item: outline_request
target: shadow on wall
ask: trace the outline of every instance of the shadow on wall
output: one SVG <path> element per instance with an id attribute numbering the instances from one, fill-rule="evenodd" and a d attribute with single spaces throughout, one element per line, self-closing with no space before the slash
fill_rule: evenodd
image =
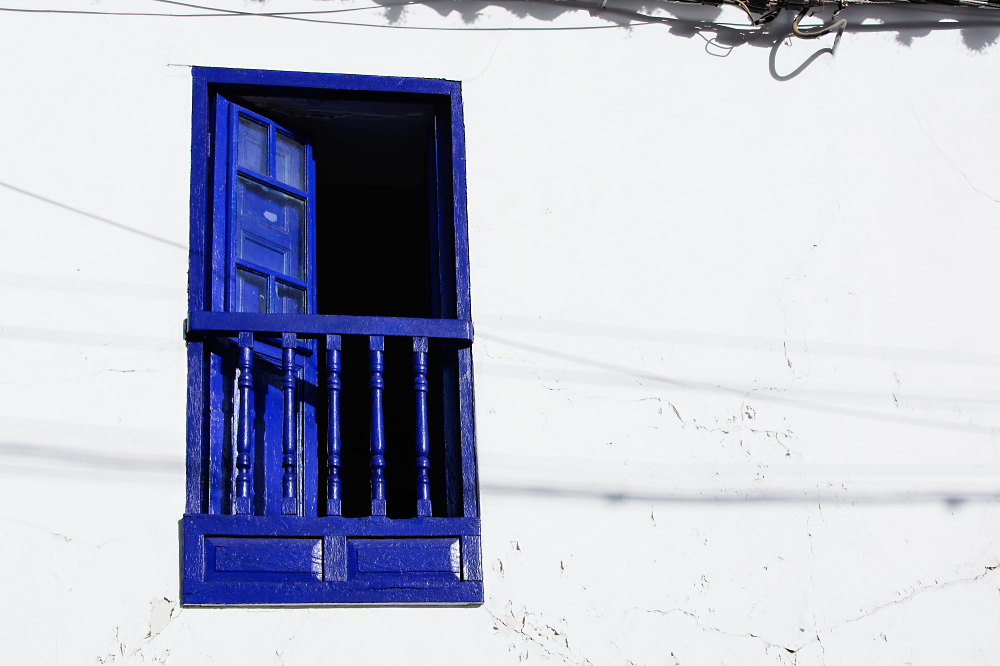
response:
<path id="1" fill-rule="evenodd" d="M 716 6 L 698 4 L 694 1 L 678 2 L 619 0 L 374 0 L 375 6 L 338 7 L 338 0 L 328 0 L 332 8 L 307 11 L 266 11 L 272 8 L 262 0 L 254 0 L 259 9 L 240 10 L 169 0 L 152 0 L 159 5 L 172 7 L 169 11 L 107 11 L 99 9 L 40 9 L 0 8 L 0 12 L 18 12 L 113 16 L 153 16 L 187 20 L 254 17 L 264 19 L 374 28 L 431 31 L 549 31 L 612 29 L 629 30 L 642 25 L 660 24 L 667 27 L 670 35 L 689 39 L 695 37 L 705 40 L 706 53 L 725 58 L 735 47 L 746 46 L 770 49 L 769 70 L 775 80 L 784 81 L 795 77 L 821 56 L 832 53 L 836 45 L 820 47 L 789 71 L 780 73 L 775 66 L 777 52 L 793 37 L 792 22 L 796 13 L 788 9 L 767 25 L 753 27 L 749 15 L 736 22 L 721 21 L 722 9 Z M 917 39 L 942 30 L 958 30 L 970 52 L 981 52 L 995 44 L 1000 36 L 1000 10 L 968 7 L 931 6 L 914 1 L 884 5 L 851 5 L 839 15 L 847 21 L 845 33 L 895 33 L 897 42 L 908 47 Z M 583 11 L 608 23 L 571 26 L 489 25 L 486 9 L 498 6 L 514 17 L 550 23 L 566 13 Z M 407 7 L 425 5 L 444 17 L 457 13 L 464 25 L 418 25 L 407 20 Z M 365 12 L 382 11 L 382 21 L 365 20 Z M 814 29 L 818 23 L 809 24 L 808 19 L 802 30 Z M 829 21 L 828 15 L 814 17 L 814 21 Z"/>
<path id="2" fill-rule="evenodd" d="M 609 488 L 552 483 L 525 484 L 515 475 L 482 483 L 482 490 L 489 495 L 523 497 L 535 500 L 561 500 L 596 501 L 614 504 L 640 502 L 695 504 L 807 504 L 817 502 L 848 505 L 877 505 L 941 503 L 954 510 L 966 505 L 997 502 L 998 492 L 963 489 L 932 490 L 900 489 L 867 491 L 839 489 L 752 489 L 737 487 L 696 491 L 666 488 L 628 487 Z M 46 444 L 0 441 L 0 477 L 12 475 L 22 478 L 69 479 L 103 485 L 122 483 L 161 484 L 175 486 L 183 483 L 184 465 L 180 459 L 105 453 L 94 449 L 59 446 Z"/>
<path id="3" fill-rule="evenodd" d="M 707 491 L 703 492 L 671 492 L 668 488 L 661 492 L 594 489 L 548 485 L 509 485 L 497 483 L 483 483 L 483 491 L 490 494 L 531 497 L 537 499 L 564 499 L 597 500 L 612 503 L 638 502 L 645 503 L 718 504 L 792 504 L 801 505 L 819 503 L 850 505 L 864 504 L 871 505 L 942 503 L 952 511 L 968 504 L 980 504 L 997 502 L 999 493 L 991 492 L 959 490 L 953 491 L 897 491 L 863 492 L 840 490 L 819 491 L 783 490 L 735 490 L 729 493 Z"/>
<path id="4" fill-rule="evenodd" d="M 541 483 L 525 483 L 519 472 L 492 470 L 482 488 L 490 495 L 524 497 L 539 500 L 572 500 L 616 503 L 657 502 L 696 504 L 800 504 L 818 501 L 833 504 L 866 504 L 871 505 L 941 503 L 953 510 L 967 504 L 994 503 L 1000 496 L 995 489 L 961 488 L 963 478 L 935 468 L 926 472 L 940 482 L 937 489 L 903 488 L 848 489 L 835 484 L 812 488 L 764 488 L 739 483 L 694 490 L 678 487 L 623 484 L 614 488 L 584 483 L 566 484 L 554 480 Z M 108 475 L 121 480 L 178 484 L 185 468 L 180 457 L 105 452 L 94 446 L 69 447 L 46 443 L 0 441 L 0 475 L 73 478 L 99 483 L 108 483 Z M 489 333 L 479 332 L 479 338 L 601 373 L 589 381 L 628 377 L 653 385 L 663 385 L 722 396 L 746 396 L 748 389 L 706 381 L 676 378 L 568 353 L 558 349 L 526 343 Z M 839 405 L 806 396 L 796 397 L 758 392 L 753 400 L 849 418 L 878 420 L 902 426 L 994 436 L 996 429 L 988 425 L 901 414 L 890 414 L 862 407 Z M 992 355 L 836 345 L 820 346 L 818 352 L 858 357 L 906 358 L 981 366 L 996 366 L 1000 360 Z M 735 349 L 756 349 L 762 346 L 775 346 L 775 342 L 737 336 L 723 336 L 700 342 Z M 617 328 L 596 333 L 622 347 L 638 334 L 645 338 L 671 337 L 669 331 L 633 331 Z M 540 382 L 546 370 L 533 364 L 529 375 Z M 572 324 L 571 328 L 588 330 L 584 324 Z M 989 396 L 976 400 L 989 403 Z M 561 461 L 577 460 L 570 455 Z M 951 397 L 943 394 L 934 400 Z M 678 419 L 684 420 L 674 407 Z M 391 447 L 401 442 L 388 442 Z"/>
<path id="5" fill-rule="evenodd" d="M 62 446 L 39 443 L 0 441 L 0 468 L 19 464 L 18 470 L 25 470 L 31 465 L 36 466 L 35 473 L 45 476 L 52 474 L 58 476 L 59 469 L 96 470 L 114 472 L 164 474 L 173 476 L 182 475 L 184 471 L 183 460 L 170 457 L 115 454 L 87 448 Z"/>
<path id="6" fill-rule="evenodd" d="M 793 69 L 783 73 L 777 71 L 775 64 L 778 51 L 794 37 L 791 25 L 796 13 L 786 9 L 775 21 L 759 27 L 751 27 L 749 16 L 742 25 L 721 21 L 722 9 L 716 6 L 676 2 L 636 2 L 629 0 L 607 0 L 595 2 L 578 0 L 520 0 L 398 2 L 375 0 L 384 10 L 384 17 L 392 27 L 419 29 L 457 29 L 410 25 L 404 20 L 407 6 L 423 3 L 443 16 L 458 13 L 469 30 L 584 30 L 604 27 L 628 29 L 647 24 L 665 25 L 671 35 L 689 39 L 695 37 L 703 38 L 707 54 L 725 58 L 735 47 L 746 46 L 770 49 L 769 70 L 774 80 L 783 81 L 794 78 L 822 55 L 832 54 L 835 46 L 821 46 Z M 973 52 L 981 52 L 995 44 L 1000 36 L 1000 10 L 936 7 L 916 3 L 903 5 L 848 6 L 839 16 L 847 20 L 846 33 L 894 33 L 899 44 L 909 47 L 917 39 L 942 30 L 958 30 L 966 47 Z M 501 7 L 517 18 L 530 18 L 540 21 L 552 21 L 569 12 L 587 11 L 590 15 L 611 22 L 606 26 L 513 27 L 497 28 L 482 25 L 483 11 L 492 6 Z M 813 19 L 817 22 L 830 21 L 830 11 Z M 813 26 L 804 23 L 803 29 Z"/>
<path id="7" fill-rule="evenodd" d="M 484 29 L 479 23 L 484 11 L 491 6 L 501 7 L 517 18 L 530 18 L 540 21 L 552 21 L 571 11 L 585 11 L 615 25 L 610 27 L 630 28 L 640 24 L 657 23 L 669 26 L 671 34 L 686 38 L 698 36 L 702 32 L 718 32 L 719 36 L 714 41 L 723 46 L 733 47 L 745 45 L 772 48 L 775 42 L 792 36 L 791 23 L 796 11 L 786 9 L 776 21 L 754 30 L 747 19 L 743 25 L 719 20 L 722 14 L 720 7 L 689 2 L 635 2 L 628 0 L 612 0 L 593 2 L 582 0 L 517 0 L 397 2 L 390 0 L 374 0 L 381 6 L 390 25 L 407 27 L 403 21 L 406 7 L 420 3 L 432 8 L 442 16 L 458 13 L 469 30 Z M 968 50 L 979 52 L 994 44 L 1000 36 L 1000 11 L 984 9 L 897 3 L 893 5 L 857 5 L 848 7 L 840 15 L 848 21 L 845 33 L 875 32 L 896 33 L 897 43 L 910 47 L 914 40 L 940 30 L 959 30 Z M 589 29 L 593 27 L 561 27 L 556 29 Z M 511 27 L 504 30 L 546 29 Z"/>
<path id="8" fill-rule="evenodd" d="M 0 182 L 1 187 L 31 198 L 105 224 L 114 228 L 134 234 L 180 250 L 188 250 L 185 245 L 147 232 L 132 226 L 126 225 L 49 198 L 20 188 L 4 182 Z"/>
<path id="9" fill-rule="evenodd" d="M 653 384 L 725 396 L 742 397 L 747 395 L 748 389 L 744 387 L 722 385 L 715 382 L 676 378 L 567 353 L 559 350 L 526 343 L 479 331 L 479 338 L 499 343 L 545 357 L 575 364 L 580 367 L 600 372 L 613 377 L 628 377 Z M 906 426 L 992 436 L 996 435 L 996 428 L 969 422 L 950 421 L 937 418 L 926 418 L 915 416 L 890 414 L 860 407 L 840 405 L 815 399 L 788 397 L 779 393 L 756 392 L 754 397 L 755 401 L 842 417 L 866 419 Z M 537 378 L 540 371 L 534 367 L 531 374 Z"/>

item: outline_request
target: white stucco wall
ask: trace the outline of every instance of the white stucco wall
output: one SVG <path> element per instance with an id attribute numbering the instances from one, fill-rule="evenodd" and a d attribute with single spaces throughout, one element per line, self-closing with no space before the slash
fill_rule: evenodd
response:
<path id="1" fill-rule="evenodd" d="M 795 76 L 781 81 L 833 38 L 772 46 L 774 39 L 730 47 L 666 24 L 620 27 L 600 17 L 545 4 L 440 4 L 323 15 L 318 19 L 411 27 L 377 28 L 246 17 L 173 18 L 6 13 L 0 17 L 0 197 L 4 234 L 0 250 L 0 640 L 7 663 L 315 664 L 320 663 L 494 663 L 811 665 L 1000 663 L 1000 451 L 1000 343 L 998 339 L 1000 156 L 999 28 L 896 30 L 894 24 L 942 18 L 926 9 L 875 15 Z M 480 608 L 195 609 L 178 607 L 178 520 L 182 512 L 186 369 L 181 327 L 186 307 L 192 65 L 447 78 L 463 82 L 467 140 L 476 396 L 486 599 Z M 94 11 L 187 11 L 157 2 L 44 0 L 45 7 Z M 249 11 L 346 9 L 362 3 L 214 1 L 214 5 Z M 693 8 L 682 15 L 742 22 L 739 11 Z"/>

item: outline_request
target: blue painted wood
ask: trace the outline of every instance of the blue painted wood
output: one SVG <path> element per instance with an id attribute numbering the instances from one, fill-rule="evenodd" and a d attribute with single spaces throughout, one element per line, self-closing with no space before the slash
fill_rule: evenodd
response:
<path id="1" fill-rule="evenodd" d="M 413 337 L 413 359 L 416 418 L 415 436 L 417 479 L 416 489 L 417 501 L 417 516 L 432 516 L 431 506 L 429 470 L 429 439 L 427 401 L 428 382 L 426 377 L 427 373 L 427 363 L 428 341 L 426 337 Z"/>
<path id="2" fill-rule="evenodd" d="M 274 175 L 262 174 L 238 166 L 237 171 L 251 179 L 272 189 L 299 197 L 304 198 L 308 196 L 308 191 L 283 182 L 277 179 Z M 273 142 L 270 147 L 271 160 L 273 164 Z M 276 132 L 273 123 L 268 123 L 271 127 L 271 134 Z M 239 115 L 249 115 L 251 112 L 244 110 Z M 254 118 L 263 118 L 263 117 L 253 113 Z"/>
<path id="3" fill-rule="evenodd" d="M 240 537 L 212 536 L 204 538 L 204 550 L 205 580 L 257 581 L 268 581 L 323 580 L 323 539 L 317 537 L 305 538 Z"/>
<path id="4" fill-rule="evenodd" d="M 323 580 L 327 582 L 342 582 L 347 580 L 347 541 L 346 536 L 339 535 L 333 536 L 326 535 L 324 541 Z"/>
<path id="5" fill-rule="evenodd" d="M 252 431 L 254 444 L 254 515 L 282 515 L 283 500 L 284 452 L 284 418 L 285 408 L 284 373 L 280 359 L 281 349 L 277 349 L 279 360 L 275 361 L 271 356 L 274 350 L 263 350 L 259 340 L 255 342 L 253 383 L 253 406 L 254 418 Z"/>
<path id="6" fill-rule="evenodd" d="M 204 557 L 204 534 L 200 530 L 192 529 L 182 521 L 182 539 L 183 549 L 182 560 L 183 582 L 199 582 L 204 581 L 205 572 Z"/>
<path id="7" fill-rule="evenodd" d="M 215 297 L 223 303 L 217 310 L 234 311 L 238 309 L 235 304 L 236 284 L 235 275 L 237 267 L 234 252 L 236 246 L 237 190 L 238 177 L 236 172 L 238 135 L 237 131 L 239 112 L 239 107 L 222 98 L 228 116 L 224 119 L 217 117 L 215 130 L 216 136 L 226 132 L 225 153 L 217 153 L 215 164 L 215 172 L 225 172 L 226 196 L 215 207 L 214 213 L 215 235 L 223 234 L 224 242 L 213 254 L 213 268 L 218 275 L 217 279 L 220 283 L 220 293 Z"/>
<path id="8" fill-rule="evenodd" d="M 230 156 L 228 122 L 230 115 L 230 102 L 220 95 L 215 95 L 214 131 L 210 137 L 210 148 L 213 158 L 210 206 L 213 223 L 208 225 L 207 233 L 208 261 L 212 269 L 206 281 L 208 292 L 204 307 L 198 309 L 221 311 L 225 309 L 227 291 L 226 280 L 228 273 L 228 251 L 227 236 L 229 165 Z"/>
<path id="9" fill-rule="evenodd" d="M 184 606 L 277 606 L 300 605 L 423 605 L 474 606 L 483 604 L 483 582 L 473 581 L 408 580 L 401 584 L 399 580 L 388 583 L 330 583 L 318 581 L 300 582 L 278 581 L 249 581 L 238 584 L 212 581 L 186 583 L 181 601 Z"/>
<path id="10" fill-rule="evenodd" d="M 326 512 L 328 516 L 340 516 L 342 507 L 341 503 L 340 456 L 341 450 L 339 405 L 341 384 L 340 373 L 341 337 L 337 335 L 326 335 L 326 357 L 328 417 L 327 444 L 327 505 Z"/>
<path id="11" fill-rule="evenodd" d="M 468 230 L 465 162 L 466 158 L 463 109 L 460 93 L 460 84 L 455 83 L 458 88 L 451 98 L 452 177 L 453 181 L 452 191 L 454 208 L 454 227 L 456 270 L 456 318 L 463 320 L 471 320 L 471 296 L 469 270 Z"/>
<path id="12" fill-rule="evenodd" d="M 343 75 L 193 68 L 190 279 L 189 298 L 188 486 L 183 540 L 184 604 L 407 603 L 482 603 L 479 520 L 464 517 L 478 516 L 478 494 L 472 409 L 472 339 L 465 188 L 465 138 L 458 82 Z M 315 248 L 311 226 L 307 231 L 307 279 L 267 272 L 267 314 L 224 312 L 235 266 L 227 231 L 232 189 L 240 172 L 276 192 L 312 196 L 316 164 L 308 159 L 306 191 L 278 181 L 271 166 L 266 173 L 241 172 L 231 157 L 233 104 L 217 93 L 292 96 L 294 87 L 436 95 L 433 137 L 428 140 L 430 242 L 433 254 L 428 265 L 437 278 L 430 320 L 319 315 L 315 313 Z M 456 414 L 458 442 L 446 442 L 446 473 L 459 470 L 454 484 L 449 480 L 447 519 L 422 516 L 412 520 L 391 520 L 379 515 L 355 520 L 334 515 L 317 518 L 320 491 L 319 456 L 322 450 L 315 431 L 317 339 L 330 335 L 400 336 L 437 339 L 458 361 L 439 389 L 436 378 L 430 388 L 455 396 L 459 404 L 444 411 Z M 272 451 L 260 458 L 281 475 L 285 468 L 284 415 L 297 412 L 302 431 L 287 440 L 293 443 L 298 515 L 282 516 L 278 507 L 286 489 L 278 476 L 269 481 L 252 467 L 250 471 L 260 492 L 274 493 L 272 509 L 256 505 L 254 515 L 224 515 L 234 509 L 239 469 L 226 471 L 238 458 L 238 418 L 232 406 L 258 402 L 261 451 Z M 406 542 L 395 555 L 372 555 L 368 560 L 413 562 L 397 571 L 348 571 L 348 544 L 362 539 L 385 540 L 436 537 L 461 543 L 461 581 L 448 569 L 449 580 L 430 581 L 444 565 L 433 563 L 444 551 L 429 547 L 437 555 L 420 555 L 420 547 Z M 212 561 L 212 580 L 206 580 L 206 544 L 242 536 L 282 540 L 301 538 L 308 544 L 308 580 L 286 580 L 288 575 L 303 575 L 302 553 L 281 555 L 281 548 L 261 541 Z M 241 348 L 226 338 L 251 333 L 254 391 L 242 403 L 234 393 Z M 293 410 L 284 408 L 288 365 L 274 337 L 297 332 Z M 306 314 L 283 314 L 277 291 L 280 282 L 306 288 Z M 278 126 L 267 118 L 270 166 L 274 164 Z M 317 580 L 312 552 L 321 541 L 322 580 Z M 327 431 L 327 502 L 331 497 L 331 445 Z M 266 574 L 280 579 L 252 579 Z M 313 206 L 305 217 L 311 223 Z"/>
<path id="13" fill-rule="evenodd" d="M 296 286 L 305 297 L 296 310 L 304 315 L 315 312 L 313 225 L 309 224 L 314 206 L 315 167 L 308 142 L 267 119 L 216 94 L 214 114 L 212 232 L 208 240 L 211 247 L 211 310 L 240 309 L 247 304 L 234 297 L 238 269 L 262 277 L 261 302 L 250 307 L 281 314 L 287 309 L 280 290 Z M 286 376 L 279 339 L 285 327 L 270 335 L 257 336 L 253 399 L 256 404 L 254 467 L 252 482 L 255 489 L 251 513 L 278 513 L 287 508 L 285 499 L 284 402 Z M 229 506 L 233 506 L 236 489 L 235 478 L 236 440 L 230 431 L 232 419 L 229 413 L 236 398 L 230 389 L 234 370 L 227 371 L 228 352 L 213 349 L 208 396 L 210 466 L 209 471 L 210 511 L 218 502 L 216 496 L 231 487 Z M 317 515 L 318 452 L 311 448 L 296 446 L 293 455 L 297 513 Z M 265 127 L 268 150 L 258 172 L 241 165 L 238 153 L 241 117 Z M 302 178 L 295 186 L 279 181 L 275 148 L 277 134 L 302 140 Z M 239 256 L 238 242 L 245 231 L 277 252 L 298 258 L 289 265 L 265 267 Z M 254 183 L 261 191 L 293 196 L 305 206 L 300 217 L 286 221 L 280 207 L 276 208 L 262 198 L 241 200 L 240 183 Z M 311 359 L 316 342 L 307 341 L 296 346 L 295 381 L 314 387 L 317 377 L 315 360 Z M 296 395 L 297 420 L 303 431 L 296 436 L 309 441 L 315 438 L 314 404 L 303 395 Z M 228 473 L 229 485 L 218 480 Z M 295 275 L 286 274 L 290 266 L 296 269 Z"/>
<path id="14" fill-rule="evenodd" d="M 228 101 L 228 209 L 228 247 L 226 273 L 228 283 L 227 310 L 233 311 L 305 314 L 315 312 L 314 276 L 315 246 L 315 208 L 314 165 L 310 144 L 305 137 L 240 105 Z M 302 143 L 303 153 L 304 189 L 296 188 L 277 179 L 276 138 L 279 133 Z M 267 146 L 265 163 L 258 169 L 249 169 L 237 154 L 243 129 L 241 119 L 265 131 Z M 259 277 L 263 283 L 256 300 L 244 294 L 240 276 L 248 273 Z M 303 304 L 293 307 L 281 294 L 282 285 L 291 285 L 301 289 Z"/>
<path id="15" fill-rule="evenodd" d="M 299 337 L 316 338 L 330 334 L 343 335 L 373 335 L 439 338 L 455 340 L 460 344 L 471 344 L 473 337 L 473 323 L 467 320 L 329 315 L 281 315 L 277 314 L 191 311 L 188 316 L 187 333 L 189 341 L 208 335 L 233 335 L 241 331 L 253 331 L 258 338 L 279 335 L 286 331 L 294 331 Z"/>
<path id="16" fill-rule="evenodd" d="M 456 272 L 456 290 L 457 318 L 462 319 L 471 319 L 471 294 L 469 268 L 468 228 L 466 186 L 464 118 L 460 90 L 451 97 L 452 162 Z M 466 517 L 478 516 L 479 495 L 478 490 L 478 473 L 474 437 L 473 406 L 472 363 L 471 349 L 459 349 L 459 411 L 462 455 L 463 508 Z"/>
<path id="17" fill-rule="evenodd" d="M 296 353 L 296 358 L 300 367 L 297 393 L 300 416 L 298 441 L 300 453 L 298 478 L 299 482 L 299 505 L 300 515 L 314 517 L 321 515 L 323 500 L 320 482 L 320 466 L 325 464 L 317 421 L 317 412 L 318 404 L 321 400 L 320 391 L 318 353 L 318 340 L 305 341 L 316 353 L 304 358 Z M 300 347 L 303 341 L 299 341 Z"/>
<path id="18" fill-rule="evenodd" d="M 371 516 L 386 516 L 386 511 L 384 468 L 385 464 L 384 455 L 385 450 L 384 419 L 382 396 L 384 385 L 383 372 L 384 336 L 369 336 L 369 359 L 371 399 L 370 443 L 372 477 L 371 481 Z"/>
<path id="19" fill-rule="evenodd" d="M 251 333 L 243 332 L 239 334 L 239 377 L 238 381 L 240 405 L 237 440 L 235 514 L 253 514 L 253 493 L 251 468 L 253 457 L 253 440 L 251 434 L 251 393 L 253 386 L 252 370 L 253 356 L 253 338 Z"/>
<path id="20" fill-rule="evenodd" d="M 462 576 L 463 580 L 476 581 L 483 581 L 483 576 L 481 554 L 481 537 L 477 535 L 464 535 L 460 537 L 461 542 L 462 562 Z"/>
<path id="21" fill-rule="evenodd" d="M 192 101 L 192 133 L 189 211 L 190 215 L 188 307 L 190 311 L 204 310 L 206 303 L 206 281 L 208 264 L 206 264 L 206 244 L 209 232 L 209 216 L 210 195 L 209 180 L 211 175 L 209 146 L 210 142 L 211 97 L 203 80 L 193 76 Z"/>
<path id="22" fill-rule="evenodd" d="M 429 578 L 441 578 L 447 580 L 462 580 L 460 541 L 457 537 L 437 538 L 411 538 L 383 538 L 373 539 L 347 538 L 347 562 L 348 580 L 354 579 L 371 583 L 393 584 L 403 577 L 425 581 Z"/>
<path id="23" fill-rule="evenodd" d="M 274 336 L 255 334 L 255 338 L 259 341 L 264 342 L 276 347 L 281 347 L 281 336 Z M 312 349 L 305 344 L 298 343 L 294 348 L 296 355 L 306 357 L 311 357 L 313 353 Z"/>
<path id="24" fill-rule="evenodd" d="M 441 365 L 440 381 L 442 387 L 444 407 L 444 451 L 445 495 L 448 516 L 464 516 L 464 510 L 462 472 L 462 436 L 458 401 L 459 385 L 456 349 L 453 344 L 441 344 L 438 353 L 442 356 L 448 356 Z"/>
<path id="25" fill-rule="evenodd" d="M 208 214 L 210 165 L 209 160 L 210 95 L 204 82 L 192 77 L 192 132 L 189 212 L 190 217 L 188 307 L 190 312 L 204 309 L 206 301 L 206 242 L 208 238 Z M 188 343 L 188 368 L 186 478 L 186 512 L 208 512 L 206 459 L 208 445 L 205 435 L 205 345 L 199 342 Z"/>
<path id="26" fill-rule="evenodd" d="M 424 79 L 328 73 L 290 72 L 263 70 L 193 67 L 192 76 L 196 87 L 206 87 L 210 84 L 225 84 L 231 87 L 248 86 L 272 86 L 286 88 L 312 88 L 407 93 L 417 93 L 453 96 L 460 94 L 460 87 L 457 82 L 438 79 Z"/>
<path id="27" fill-rule="evenodd" d="M 475 517 L 479 516 L 478 463 L 476 455 L 473 412 L 472 357 L 470 349 L 458 349 L 459 414 L 461 441 L 463 516 L 468 517 Z"/>
<path id="28" fill-rule="evenodd" d="M 233 493 L 226 488 L 234 481 L 233 463 L 235 444 L 234 420 L 236 416 L 234 410 L 234 391 L 232 387 L 235 382 L 236 370 L 235 346 L 225 339 L 213 339 L 206 346 L 208 353 L 206 361 L 207 373 L 205 388 L 207 392 L 207 413 L 205 417 L 205 432 L 208 439 L 205 453 L 207 510 L 211 513 L 230 513 L 233 509 L 232 501 Z M 229 504 L 224 500 L 228 494 Z"/>
<path id="29" fill-rule="evenodd" d="M 294 364 L 296 337 L 294 333 L 285 333 L 282 337 L 282 359 L 284 403 L 283 408 L 283 455 L 282 464 L 284 472 L 282 478 L 282 496 L 281 511 L 283 515 L 296 515 L 298 511 L 297 489 L 298 485 L 296 470 L 297 457 L 296 448 L 297 441 L 296 426 L 296 405 L 295 396 L 296 376 Z"/>
<path id="30" fill-rule="evenodd" d="M 353 537 L 442 537 L 480 534 L 481 521 L 477 518 L 445 517 L 417 517 L 409 519 L 393 519 L 375 516 L 355 517 L 313 517 L 270 515 L 256 516 L 191 514 L 184 516 L 182 526 L 185 535 L 275 536 L 304 537 L 319 535 L 345 535 Z"/>
<path id="31" fill-rule="evenodd" d="M 235 397 L 232 386 L 235 381 L 235 360 L 228 342 L 216 339 L 206 345 L 206 376 L 203 415 L 205 430 L 206 491 L 205 496 L 208 511 L 212 513 L 230 513 L 235 511 L 235 471 L 236 444 L 233 429 L 233 402 Z M 229 112 L 229 102 L 217 95 L 212 95 L 209 117 L 214 119 L 213 132 L 205 139 L 209 157 L 213 164 L 208 179 L 208 197 L 206 209 L 210 214 L 210 221 L 206 223 L 204 251 L 199 257 L 199 262 L 203 267 L 198 273 L 205 291 L 202 301 L 204 309 L 221 310 L 225 307 L 225 267 L 227 259 L 226 224 L 228 169 L 228 133 L 226 129 Z M 188 274 L 194 276 L 197 269 L 192 262 Z"/>
<path id="32" fill-rule="evenodd" d="M 479 604 L 483 601 L 478 537 L 481 527 L 478 519 L 448 518 L 421 518 L 393 520 L 382 517 L 348 518 L 334 517 L 187 515 L 182 522 L 185 574 L 181 598 L 185 605 L 314 603 L 319 604 L 377 603 L 382 604 L 415 603 Z M 214 547 L 221 543 L 239 551 L 225 556 L 229 564 L 219 568 Z M 284 561 L 274 555 L 283 542 L 292 540 L 298 553 Z M 237 576 L 236 568 L 250 569 L 249 576 Z M 317 543 L 322 541 L 321 562 L 317 562 Z M 358 551 L 363 552 L 362 565 L 358 567 Z"/>
<path id="33" fill-rule="evenodd" d="M 204 453 L 207 449 L 204 434 L 204 392 L 205 372 L 204 344 L 199 342 L 188 342 L 187 349 L 188 388 L 186 411 L 187 442 L 186 461 L 186 490 L 185 513 L 208 513 L 208 507 L 203 504 L 203 499 L 207 494 L 204 488 L 207 470 L 203 460 Z"/>

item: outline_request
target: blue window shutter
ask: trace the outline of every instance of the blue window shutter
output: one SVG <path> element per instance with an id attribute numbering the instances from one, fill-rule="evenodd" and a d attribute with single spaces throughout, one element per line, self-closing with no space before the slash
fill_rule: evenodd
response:
<path id="1" fill-rule="evenodd" d="M 459 84 L 443 81 L 194 68 L 190 312 L 185 326 L 189 349 L 188 498 L 183 525 L 183 603 L 191 605 L 260 604 L 477 604 L 483 599 L 473 420 L 463 133 Z M 359 216 L 327 192 L 325 214 L 317 217 L 318 163 L 345 182 L 379 160 L 396 159 L 410 170 L 372 199 L 372 210 L 408 197 L 422 201 L 419 210 L 410 205 L 387 239 L 377 224 L 378 214 Z M 380 246 L 391 260 L 367 268 L 383 272 L 379 289 L 365 291 L 365 273 L 317 282 L 317 273 L 352 260 L 349 252 L 378 256 Z M 365 295 L 344 312 L 317 310 L 318 290 L 357 289 Z M 405 304 L 379 300 L 388 283 L 410 294 Z M 389 508 L 367 476 L 384 467 Z M 409 120 L 390 126 L 383 138 L 378 118 L 393 117 L 390 108 Z M 357 424 L 362 418 L 378 436 L 359 438 Z M 336 147 L 363 140 L 372 142 L 361 152 Z M 334 241 L 317 249 L 317 225 Z M 363 248 L 340 240 L 361 237 Z M 393 141 L 411 146 L 393 154 Z M 352 425 L 341 439 L 339 423 Z"/>

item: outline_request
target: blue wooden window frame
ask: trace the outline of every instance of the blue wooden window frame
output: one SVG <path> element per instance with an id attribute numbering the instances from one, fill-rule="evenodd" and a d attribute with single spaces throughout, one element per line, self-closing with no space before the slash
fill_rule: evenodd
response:
<path id="1" fill-rule="evenodd" d="M 182 524 L 182 603 L 187 605 L 478 604 L 483 601 L 478 485 L 474 436 L 470 301 L 464 135 L 460 83 L 442 80 L 194 67 L 193 86 L 189 311 L 185 326 L 188 354 L 187 462 L 186 508 Z M 454 310 L 432 319 L 362 316 L 236 312 L 227 307 L 230 280 L 219 274 L 220 252 L 230 256 L 232 239 L 226 237 L 227 177 L 217 166 L 219 150 L 229 150 L 228 138 L 211 133 L 217 122 L 214 100 L 220 90 L 244 92 L 280 89 L 283 97 L 307 97 L 311 90 L 333 90 L 376 95 L 407 93 L 438 96 L 450 129 L 450 224 L 454 237 Z M 301 478 L 315 474 L 316 454 L 298 453 L 299 499 L 269 515 L 242 515 L 220 498 L 226 494 L 218 422 L 221 418 L 217 389 L 219 346 L 240 344 L 240 350 L 267 347 L 278 365 L 284 353 L 289 382 L 316 381 L 316 354 L 333 340 L 351 336 L 370 336 L 373 351 L 385 336 L 413 337 L 415 357 L 419 341 L 437 337 L 454 343 L 457 355 L 457 442 L 452 455 L 459 473 L 449 483 L 448 515 L 395 520 L 380 514 L 357 518 L 324 514 L 324 484 Z M 315 294 L 310 292 L 308 313 L 315 312 Z M 322 434 L 299 431 L 299 441 Z"/>

